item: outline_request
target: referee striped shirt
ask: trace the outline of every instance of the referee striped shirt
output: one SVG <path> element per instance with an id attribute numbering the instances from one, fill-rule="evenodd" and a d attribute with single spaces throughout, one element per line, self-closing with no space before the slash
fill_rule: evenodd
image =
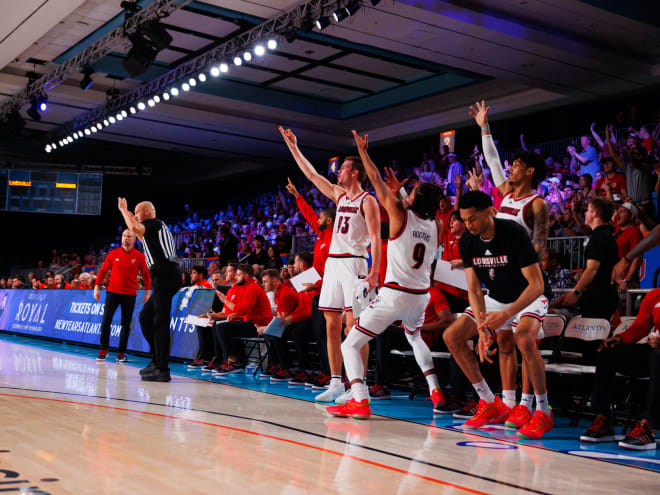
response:
<path id="1" fill-rule="evenodd" d="M 176 263 L 177 259 L 173 237 L 169 229 L 165 223 L 159 219 L 149 219 L 142 222 L 145 228 L 145 232 L 142 241 L 144 248 L 144 253 L 148 267 L 150 268 L 171 263 Z"/>

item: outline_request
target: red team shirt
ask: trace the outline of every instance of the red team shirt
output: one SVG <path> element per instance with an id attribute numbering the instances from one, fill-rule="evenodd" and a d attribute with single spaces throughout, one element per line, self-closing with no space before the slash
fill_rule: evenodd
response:
<path id="1" fill-rule="evenodd" d="M 318 216 L 308 203 L 299 195 L 296 199 L 296 203 L 301 213 L 307 222 L 312 228 L 317 235 L 317 239 L 314 246 L 313 255 L 313 266 L 323 279 L 325 264 L 327 260 L 332 238 L 332 229 L 319 230 L 318 225 Z M 320 290 L 321 281 L 317 282 L 318 290 L 312 295 L 318 295 Z"/>
<path id="2" fill-rule="evenodd" d="M 114 293 L 130 295 L 136 295 L 137 291 L 137 279 L 138 271 L 142 274 L 145 290 L 151 290 L 151 280 L 150 273 L 145 260 L 145 256 L 134 248 L 127 252 L 121 247 L 109 252 L 98 274 L 95 284 L 99 287 L 110 269 L 110 281 L 107 290 Z"/>
<path id="3" fill-rule="evenodd" d="M 633 323 L 627 330 L 620 334 L 621 339 L 623 343 L 634 343 L 648 335 L 655 329 L 660 329 L 660 287 L 648 293 L 644 298 L 637 316 Z"/>
<path id="4" fill-rule="evenodd" d="M 276 305 L 276 309 L 279 314 L 291 314 L 298 305 L 298 296 L 294 289 L 282 283 L 281 283 L 275 292 L 274 299 Z"/>
<path id="5" fill-rule="evenodd" d="M 269 299 L 262 287 L 256 283 L 253 278 L 241 286 L 239 290 L 236 304 L 234 308 L 233 313 L 237 314 L 243 321 L 251 321 L 255 326 L 266 325 L 272 320 L 272 312 Z"/>

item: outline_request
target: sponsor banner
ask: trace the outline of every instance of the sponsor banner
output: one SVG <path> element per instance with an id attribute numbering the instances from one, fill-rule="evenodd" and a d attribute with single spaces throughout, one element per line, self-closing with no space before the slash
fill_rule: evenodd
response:
<path id="1" fill-rule="evenodd" d="M 14 290 L 2 289 L 0 293 L 0 330 L 90 344 L 99 344 L 100 330 L 103 317 L 106 291 L 102 290 L 100 302 L 93 299 L 93 290 Z M 186 288 L 181 290 L 173 297 L 170 319 L 171 345 L 171 356 L 183 358 L 193 358 L 198 346 L 198 342 L 194 326 L 183 322 L 187 315 L 204 315 L 210 309 L 214 295 L 214 290 Z M 144 291 L 138 291 L 135 308 L 132 316 L 130 337 L 128 343 L 128 350 L 149 352 L 148 345 L 142 334 L 139 319 L 139 314 L 143 306 Z M 110 347 L 117 347 L 120 333 L 121 308 L 117 308 L 112 321 L 111 328 Z"/>

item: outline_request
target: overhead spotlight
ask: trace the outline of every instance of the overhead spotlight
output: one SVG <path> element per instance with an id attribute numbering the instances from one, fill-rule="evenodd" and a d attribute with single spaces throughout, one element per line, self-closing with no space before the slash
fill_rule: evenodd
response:
<path id="1" fill-rule="evenodd" d="M 264 55 L 266 51 L 265 47 L 261 44 L 257 44 L 254 48 L 254 54 L 260 57 Z"/>
<path id="2" fill-rule="evenodd" d="M 292 43 L 297 37 L 297 31 L 295 27 L 290 25 L 286 29 L 284 33 L 285 38 L 287 42 Z"/>
<path id="3" fill-rule="evenodd" d="M 164 92 L 162 96 L 162 99 L 165 101 L 169 101 L 170 97 L 170 94 L 168 92 Z"/>
<path id="4" fill-rule="evenodd" d="M 161 51 L 167 48 L 172 43 L 173 39 L 162 24 L 158 20 L 154 20 L 141 27 L 143 33 L 151 42 L 157 51 Z"/>
<path id="5" fill-rule="evenodd" d="M 348 15 L 345 8 L 340 8 L 333 12 L 333 16 L 334 20 L 338 23 L 344 20 Z"/>
<path id="6" fill-rule="evenodd" d="M 170 94 L 173 96 L 178 96 L 179 94 L 179 89 L 175 87 L 172 87 L 170 91 Z"/>
<path id="7" fill-rule="evenodd" d="M 92 126 L 91 129 L 92 133 L 96 133 L 98 130 L 96 126 Z"/>
<path id="8" fill-rule="evenodd" d="M 186 92 L 190 90 L 190 85 L 187 83 L 183 83 L 181 87 L 183 91 L 187 91 Z"/>
<path id="9" fill-rule="evenodd" d="M 270 50 L 274 50 L 277 48 L 278 44 L 277 40 L 275 39 L 269 39 L 267 43 L 267 48 Z"/>
<path id="10" fill-rule="evenodd" d="M 94 81 L 92 80 L 91 76 L 95 71 L 88 65 L 84 65 L 81 71 L 82 75 L 83 73 L 83 78 L 80 83 L 80 87 L 84 92 L 91 87 Z"/>
<path id="11" fill-rule="evenodd" d="M 249 51 L 245 51 L 243 55 L 243 59 L 247 62 L 251 61 L 252 59 L 252 53 Z"/>
<path id="12" fill-rule="evenodd" d="M 331 25 L 331 23 L 330 19 L 326 16 L 323 16 L 318 19 L 315 22 L 317 29 L 321 31 L 325 29 L 327 27 Z"/>
<path id="13" fill-rule="evenodd" d="M 144 102 L 138 102 L 137 107 L 140 111 L 145 110 L 146 106 Z"/>
<path id="14" fill-rule="evenodd" d="M 116 116 L 116 120 L 119 121 L 123 120 L 124 117 L 120 114 L 122 113 L 118 113 Z"/>
<path id="15" fill-rule="evenodd" d="M 188 83 L 191 87 L 195 87 L 197 84 L 197 82 L 195 78 L 194 77 L 189 79 Z"/>
<path id="16" fill-rule="evenodd" d="M 305 33 L 311 33 L 315 25 L 315 23 L 311 17 L 308 16 L 302 21 L 300 29 Z"/>
<path id="17" fill-rule="evenodd" d="M 96 127 L 99 131 L 103 129 L 103 125 L 100 123 L 98 123 L 97 122 Z"/>
<path id="18" fill-rule="evenodd" d="M 143 37 L 139 30 L 129 38 L 132 43 L 132 46 L 122 63 L 123 67 L 132 78 L 145 73 L 157 55 L 158 51 L 150 41 Z"/>
<path id="19" fill-rule="evenodd" d="M 153 98 L 154 102 L 156 103 L 160 103 L 161 99 L 159 95 L 155 95 Z"/>
<path id="20" fill-rule="evenodd" d="M 78 131 L 78 136 L 79 138 L 83 138 L 83 133 L 82 131 Z"/>
<path id="21" fill-rule="evenodd" d="M 77 140 L 79 138 L 77 132 L 74 132 L 73 135 L 73 139 Z"/>
<path id="22" fill-rule="evenodd" d="M 358 12 L 361 7 L 361 5 L 359 1 L 353 1 L 347 5 L 345 9 L 348 15 L 351 16 Z"/>
<path id="23" fill-rule="evenodd" d="M 129 12 L 134 13 L 139 11 L 143 8 L 141 6 L 137 4 L 137 1 L 133 2 L 127 1 L 128 0 L 123 0 L 120 4 L 121 8 L 128 11 Z"/>
<path id="24" fill-rule="evenodd" d="M 64 144 L 63 145 L 63 140 L 59 140 L 58 144 L 59 144 L 61 148 Z"/>
<path id="25" fill-rule="evenodd" d="M 116 122 L 116 120 L 114 116 L 110 116 L 108 119 L 109 123 L 111 124 L 115 124 Z"/>
<path id="26" fill-rule="evenodd" d="M 85 129 L 84 132 L 84 134 L 88 136 L 91 135 L 91 131 L 89 129 Z"/>
<path id="27" fill-rule="evenodd" d="M 47 97 L 43 94 L 32 95 L 31 101 L 31 105 L 26 114 L 31 118 L 36 121 L 41 121 L 41 117 L 40 112 L 45 112 L 47 109 Z"/>
<path id="28" fill-rule="evenodd" d="M 233 60 L 234 65 L 239 66 L 243 65 L 242 64 L 242 59 L 238 56 L 236 56 Z"/>
<path id="29" fill-rule="evenodd" d="M 150 107 L 154 107 L 155 105 L 155 103 L 153 99 L 149 99 L 147 102 L 147 105 Z"/>
<path id="30" fill-rule="evenodd" d="M 46 145 L 45 150 L 48 153 L 52 152 L 50 151 L 52 150 L 50 145 Z"/>
<path id="31" fill-rule="evenodd" d="M 227 73 L 229 69 L 229 68 L 228 64 L 223 62 L 224 63 L 221 63 L 219 67 L 221 73 Z"/>
<path id="32" fill-rule="evenodd" d="M 51 145 L 51 146 L 53 149 L 57 149 L 57 144 L 53 142 Z"/>
<path id="33" fill-rule="evenodd" d="M 119 113 L 121 113 L 122 117 L 126 118 L 128 115 L 126 111 L 124 110 L 123 110 Z"/>
<path id="34" fill-rule="evenodd" d="M 133 114 L 137 113 L 137 109 L 133 106 L 132 105 L 129 109 L 129 111 L 132 115 Z"/>
<path id="35" fill-rule="evenodd" d="M 106 128 L 107 127 L 110 125 L 110 122 L 106 119 L 103 120 L 103 124 Z"/>
<path id="36" fill-rule="evenodd" d="M 211 76 L 216 77 L 217 77 L 220 75 L 220 71 L 218 67 L 215 66 L 211 68 L 210 72 Z"/>
<path id="37" fill-rule="evenodd" d="M 204 73 L 200 73 L 198 76 L 198 81 L 202 83 L 206 81 L 207 79 L 206 75 Z"/>
<path id="38" fill-rule="evenodd" d="M 67 139 L 68 143 L 72 143 L 74 139 L 73 138 L 72 136 L 68 136 Z"/>

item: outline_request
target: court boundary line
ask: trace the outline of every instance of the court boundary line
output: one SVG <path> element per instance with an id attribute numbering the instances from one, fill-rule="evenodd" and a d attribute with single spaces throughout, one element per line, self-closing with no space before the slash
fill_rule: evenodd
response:
<path id="1" fill-rule="evenodd" d="M 186 408 L 179 406 L 129 399 L 90 395 L 74 393 L 15 387 L 0 386 L 1 389 L 17 390 L 92 398 L 125 402 L 148 405 L 222 416 L 230 418 L 256 422 L 294 432 L 309 435 L 324 440 L 329 440 L 344 445 L 356 446 L 371 452 L 397 458 L 401 460 L 417 463 L 456 474 L 465 476 L 541 495 L 549 495 L 549 493 L 508 482 L 471 473 L 454 468 L 410 457 L 397 453 L 366 445 L 354 443 L 334 437 L 263 419 L 241 416 L 229 413 L 199 409 Z M 73 403 L 78 404 L 79 402 L 48 398 L 16 395 L 18 394 L 6 394 L 0 392 L 0 396 L 22 397 Z M 137 412 L 142 412 L 113 406 L 80 402 L 87 405 Z M 186 418 L 178 418 L 174 416 L 162 415 L 165 417 L 186 420 Z M 463 433 L 452 429 L 445 429 L 454 433 Z M 483 440 L 483 436 L 475 435 Z M 496 442 L 498 439 L 489 439 Z M 151 415 L 160 413 L 147 413 Z M 221 427 L 223 425 L 214 425 Z M 560 452 L 550 451 L 554 453 Z M 259 392 L 248 389 L 254 392 Z"/>
<path id="2" fill-rule="evenodd" d="M 553 453 L 571 456 L 615 465 L 659 474 L 660 471 L 648 467 L 629 464 L 611 459 L 581 456 L 564 451 L 529 443 L 520 443 L 517 441 L 499 438 L 495 438 L 481 433 L 477 430 L 468 432 L 450 427 L 428 424 L 423 423 L 404 418 L 394 417 L 380 413 L 371 415 L 380 417 L 423 427 L 430 427 L 476 437 L 476 438 L 499 442 L 509 445 L 530 447 Z M 310 404 L 317 404 L 316 402 L 302 398 L 289 396 L 284 394 L 250 388 L 236 384 L 221 382 L 190 375 L 180 372 L 170 372 L 176 376 L 204 383 L 224 386 L 295 400 Z M 36 343 L 14 342 L 15 344 L 36 347 L 49 351 L 58 353 L 74 355 L 80 357 L 95 360 L 93 356 L 77 353 L 72 350 L 58 350 L 49 348 L 46 344 L 55 344 L 55 341 L 45 341 L 41 340 L 43 344 Z M 270 423 L 263 420 L 233 416 L 242 419 L 247 419 L 262 422 L 286 429 L 290 429 L 315 436 L 318 434 L 275 423 Z M 0 338 L 1 341 L 3 335 L 9 336 L 11 341 L 14 338 L 24 338 L 30 342 L 36 341 L 40 341 L 38 337 L 33 338 L 30 336 L 1 333 Z M 122 365 L 141 368 L 140 363 L 130 361 Z M 383 451 L 379 453 L 396 456 L 409 460 L 405 457 L 399 454 Z M 107 397 L 85 395 L 83 394 L 68 394 L 84 397 L 92 397 L 104 399 Z M 538 492 L 532 489 L 511 485 L 516 488 L 545 494 L 545 492 Z M 212 411 L 194 410 L 198 412 L 204 412 L 212 414 L 226 414 Z M 451 470 L 454 468 L 448 468 L 438 465 L 431 465 L 441 469 Z M 138 403 L 144 403 L 154 405 L 161 405 L 161 404 L 138 401 L 132 401 Z M 487 481 L 491 481 L 497 483 L 501 482 L 487 478 L 482 478 Z M 14 388 L 17 390 L 40 391 L 35 390 L 19 388 Z M 364 448 L 369 449 L 380 450 L 368 446 L 361 446 Z M 425 463 L 425 461 L 419 461 L 414 459 L 408 459 L 415 462 Z M 62 392 L 49 392 L 57 394 L 67 394 Z M 458 471 L 469 476 L 478 476 L 470 474 Z M 122 400 L 131 401 L 130 399 L 113 399 L 116 400 Z M 179 407 L 163 405 L 165 407 Z M 138 358 L 143 356 L 134 355 Z M 1 388 L 11 388 L 13 387 L 0 387 Z M 78 343 L 73 345 L 78 347 Z M 617 452 L 608 452 L 615 454 Z"/>
<path id="3" fill-rule="evenodd" d="M 365 464 L 396 472 L 405 476 L 412 476 L 427 481 L 479 495 L 487 495 L 489 493 L 470 488 L 454 483 L 407 471 L 403 469 L 351 455 L 301 442 L 264 433 L 251 431 L 244 429 L 190 418 L 186 418 L 148 411 L 142 411 L 109 405 L 99 404 L 92 404 L 83 402 L 43 397 L 36 397 L 24 395 L 0 393 L 0 396 L 37 400 L 49 401 L 66 404 L 81 405 L 131 413 L 136 413 L 168 419 L 178 420 L 201 425 L 214 427 L 236 432 L 279 441 L 285 443 L 314 450 L 344 458 L 348 458 Z M 537 493 L 545 493 L 541 492 L 534 491 Z"/>

